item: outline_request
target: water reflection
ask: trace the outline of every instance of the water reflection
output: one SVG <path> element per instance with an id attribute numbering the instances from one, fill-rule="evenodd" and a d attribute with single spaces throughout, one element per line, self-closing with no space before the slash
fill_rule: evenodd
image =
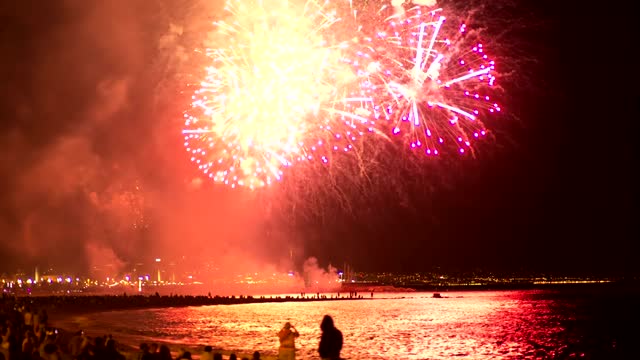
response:
<path id="1" fill-rule="evenodd" d="M 218 348 L 247 352 L 257 350 L 265 354 L 276 354 L 278 343 L 276 334 L 284 322 L 288 321 L 295 325 L 301 335 L 297 342 L 299 359 L 317 358 L 317 348 L 320 335 L 319 324 L 324 314 L 331 314 L 338 328 L 343 332 L 345 341 L 342 356 L 351 359 L 444 359 L 462 356 L 466 359 L 515 359 L 539 357 L 553 357 L 564 344 L 558 335 L 562 332 L 562 323 L 568 315 L 550 305 L 559 306 L 553 300 L 535 296 L 535 291 L 511 292 L 474 292 L 446 293 L 447 298 L 437 299 L 426 293 L 393 294 L 384 299 L 380 293 L 373 299 L 314 302 L 300 302 L 214 306 L 111 312 L 90 315 L 82 325 L 87 330 L 101 334 L 107 332 L 132 344 L 142 341 L 152 341 L 203 346 L 207 344 Z"/>

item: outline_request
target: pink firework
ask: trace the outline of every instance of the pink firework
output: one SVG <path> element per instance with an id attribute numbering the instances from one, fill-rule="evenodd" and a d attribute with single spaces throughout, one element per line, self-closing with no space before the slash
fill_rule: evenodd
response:
<path id="1" fill-rule="evenodd" d="M 483 44 L 467 36 L 466 24 L 447 22 L 441 9 L 431 10 L 423 6 L 416 6 L 400 14 L 386 18 L 382 29 L 376 29 L 374 35 L 363 39 L 364 46 L 351 61 L 362 81 L 353 97 L 361 99 L 358 107 L 351 110 L 360 115 L 371 118 L 377 129 L 403 137 L 413 149 L 422 149 L 426 155 L 438 155 L 444 148 L 453 148 L 461 154 L 471 151 L 471 140 L 485 136 L 487 132 L 481 119 L 490 114 L 500 112 L 500 106 L 490 97 L 495 81 L 495 62 L 487 55 Z"/>

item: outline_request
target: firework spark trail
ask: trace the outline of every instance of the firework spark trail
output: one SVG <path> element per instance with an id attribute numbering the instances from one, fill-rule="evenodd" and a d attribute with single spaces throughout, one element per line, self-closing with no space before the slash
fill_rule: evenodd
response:
<path id="1" fill-rule="evenodd" d="M 205 51 L 208 64 L 205 77 L 193 97 L 192 108 L 185 116 L 184 144 L 192 160 L 205 175 L 217 182 L 233 186 L 260 187 L 281 179 L 285 168 L 297 162 L 317 159 L 323 162 L 329 161 L 331 151 L 347 151 L 353 147 L 352 143 L 367 130 L 367 118 L 351 112 L 348 103 L 355 101 L 345 97 L 342 87 L 354 83 L 355 76 L 341 55 L 350 45 L 346 42 L 333 41 L 328 32 L 340 19 L 329 2 L 273 0 L 228 0 L 225 7 L 230 19 L 216 22 L 217 36 L 217 47 Z"/>
<path id="2" fill-rule="evenodd" d="M 465 24 L 453 28 L 448 27 L 441 9 L 429 9 L 423 6 L 416 6 L 388 18 L 384 21 L 385 29 L 376 31 L 375 35 L 364 39 L 365 46 L 351 62 L 362 81 L 357 95 L 364 100 L 359 103 L 358 113 L 372 118 L 378 128 L 389 128 L 394 135 L 404 135 L 412 148 L 423 148 L 426 155 L 437 155 L 447 143 L 454 145 L 459 153 L 464 153 L 471 149 L 471 139 L 486 135 L 486 130 L 480 119 L 488 113 L 500 112 L 500 107 L 487 93 L 495 81 L 495 63 L 486 55 L 482 44 L 477 42 L 470 45 L 465 35 L 467 29 Z"/>

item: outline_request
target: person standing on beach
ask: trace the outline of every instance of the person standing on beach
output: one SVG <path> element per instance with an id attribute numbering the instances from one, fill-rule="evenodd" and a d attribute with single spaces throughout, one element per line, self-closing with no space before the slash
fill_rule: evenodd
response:
<path id="1" fill-rule="evenodd" d="M 173 360 L 173 359 L 172 355 L 168 346 L 163 344 L 164 345 L 160 345 L 158 359 L 161 360 Z"/>
<path id="2" fill-rule="evenodd" d="M 153 360 L 152 356 L 150 352 L 149 344 L 142 342 L 139 347 L 140 352 L 137 355 L 136 359 L 139 360 Z"/>
<path id="3" fill-rule="evenodd" d="M 200 360 L 214 360 L 214 358 L 212 350 L 212 346 L 207 345 L 207 346 L 204 347 L 204 351 L 203 352 L 200 356 Z"/>
<path id="4" fill-rule="evenodd" d="M 296 329 L 292 326 L 290 322 L 286 322 L 283 328 L 279 331 L 278 336 L 280 344 L 279 353 L 278 360 L 295 360 L 295 339 L 300 336 Z"/>
<path id="5" fill-rule="evenodd" d="M 335 327 L 334 322 L 331 316 L 325 314 L 320 326 L 322 331 L 318 351 L 322 360 L 340 360 L 340 354 L 343 344 L 343 336 L 340 330 Z"/>

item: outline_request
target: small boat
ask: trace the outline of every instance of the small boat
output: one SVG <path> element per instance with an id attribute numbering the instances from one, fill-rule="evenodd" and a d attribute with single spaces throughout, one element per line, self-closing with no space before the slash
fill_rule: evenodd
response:
<path id="1" fill-rule="evenodd" d="M 441 294 L 439 293 L 434 293 L 433 296 L 433 298 L 442 298 Z"/>

